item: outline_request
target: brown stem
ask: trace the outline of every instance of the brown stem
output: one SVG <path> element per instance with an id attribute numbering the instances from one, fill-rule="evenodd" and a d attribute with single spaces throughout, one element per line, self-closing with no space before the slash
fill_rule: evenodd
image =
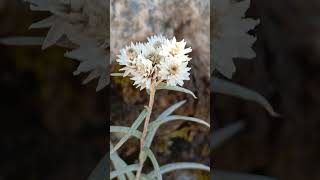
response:
<path id="1" fill-rule="evenodd" d="M 144 125 L 142 136 L 140 140 L 140 155 L 143 150 L 145 142 L 145 139 L 147 135 L 148 129 L 148 127 L 152 110 L 154 102 L 155 93 L 156 89 L 156 85 L 159 83 L 152 83 L 150 89 L 149 103 L 148 107 L 150 112 L 148 114 L 145 120 Z M 145 160 L 146 159 L 139 155 L 139 168 L 136 175 L 136 180 L 140 180 L 140 178 L 143 166 Z"/>

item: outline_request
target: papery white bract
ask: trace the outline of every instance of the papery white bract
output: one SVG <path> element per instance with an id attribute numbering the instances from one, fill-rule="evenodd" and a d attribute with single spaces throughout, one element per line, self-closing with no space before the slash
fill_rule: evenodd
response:
<path id="1" fill-rule="evenodd" d="M 185 49 L 186 43 L 184 40 L 177 42 L 175 38 L 169 40 L 161 35 L 156 36 L 148 37 L 148 42 L 144 43 L 132 43 L 124 48 L 120 50 L 120 54 L 118 57 L 117 62 L 124 67 L 119 70 L 124 72 L 124 76 L 129 76 L 132 81 L 133 79 L 135 85 L 141 89 L 150 89 L 151 84 L 155 82 L 165 82 L 171 86 L 183 86 L 185 80 L 189 80 L 189 72 L 191 68 L 187 67 L 189 60 L 192 60 L 187 54 L 192 51 L 191 47 Z"/>

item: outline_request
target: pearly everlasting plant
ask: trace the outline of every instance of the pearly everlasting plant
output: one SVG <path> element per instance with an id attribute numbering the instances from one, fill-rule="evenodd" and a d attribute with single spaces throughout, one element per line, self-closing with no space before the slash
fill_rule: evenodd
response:
<path id="1" fill-rule="evenodd" d="M 190 70 L 188 63 L 191 59 L 187 54 L 193 50 L 189 47 L 187 49 L 185 40 L 178 41 L 174 38 L 169 40 L 160 35 L 150 37 L 146 43 L 133 43 L 120 50 L 117 62 L 124 67 L 119 70 L 124 73 L 113 73 L 114 76 L 129 76 L 133 83 L 138 88 L 147 90 L 149 94 L 149 103 L 138 117 L 133 123 L 131 127 L 111 126 L 109 131 L 125 134 L 115 146 L 110 141 L 110 158 L 113 164 L 113 170 L 111 173 L 111 179 L 118 177 L 120 179 L 134 179 L 138 180 L 142 179 L 149 180 L 153 179 L 162 180 L 162 174 L 172 171 L 182 169 L 197 169 L 209 171 L 210 169 L 208 166 L 196 163 L 176 163 L 160 166 L 150 147 L 157 130 L 163 123 L 170 122 L 176 120 L 182 120 L 194 122 L 210 127 L 208 123 L 200 119 L 192 117 L 176 115 L 171 115 L 174 111 L 185 103 L 185 101 L 178 102 L 160 114 L 158 118 L 153 121 L 150 119 L 154 103 L 155 95 L 157 90 L 164 89 L 184 92 L 196 97 L 191 91 L 182 87 L 185 80 L 189 80 Z M 127 165 L 116 152 L 130 137 L 135 137 L 140 139 L 140 151 L 138 159 L 140 164 Z M 144 163 L 148 157 L 151 161 L 155 170 L 148 173 L 143 172 Z M 143 123 L 143 132 L 138 130 L 139 126 Z M 131 173 L 136 170 L 136 174 Z"/>

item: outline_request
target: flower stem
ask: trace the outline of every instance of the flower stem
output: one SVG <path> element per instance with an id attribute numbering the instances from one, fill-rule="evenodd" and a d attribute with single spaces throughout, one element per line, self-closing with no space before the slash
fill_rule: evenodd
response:
<path id="1" fill-rule="evenodd" d="M 148 126 L 150 121 L 151 114 L 154 102 L 154 100 L 156 89 L 156 85 L 159 83 L 152 83 L 150 88 L 149 105 L 148 104 L 149 111 L 150 111 L 145 120 L 144 125 L 142 136 L 140 140 L 140 147 L 139 164 L 139 168 L 136 175 L 136 180 L 140 180 L 140 178 L 143 167 L 145 160 L 145 159 L 141 154 L 143 150 L 145 142 L 145 139 L 147 135 L 148 130 Z"/>

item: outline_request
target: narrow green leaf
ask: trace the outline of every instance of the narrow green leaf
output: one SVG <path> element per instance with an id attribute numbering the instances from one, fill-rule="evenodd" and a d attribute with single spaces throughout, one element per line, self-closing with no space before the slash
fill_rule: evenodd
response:
<path id="1" fill-rule="evenodd" d="M 191 169 L 199 170 L 210 171 L 210 167 L 207 166 L 202 164 L 196 163 L 181 162 L 179 163 L 173 163 L 165 165 L 161 167 L 160 168 L 160 172 L 162 175 L 170 172 L 178 170 Z M 155 170 L 151 172 L 148 175 L 149 178 L 152 179 L 156 177 L 156 172 Z"/>
<path id="2" fill-rule="evenodd" d="M 186 101 L 187 100 L 182 100 L 184 101 L 181 101 L 173 105 L 168 108 L 158 116 L 158 118 L 153 122 L 162 121 L 160 120 L 164 119 L 172 113 L 177 109 L 183 105 Z M 155 135 L 158 128 L 159 127 L 152 127 L 152 124 L 154 123 L 150 123 L 149 126 L 148 135 L 147 133 L 146 141 L 146 145 L 144 146 L 149 147 L 150 147 L 153 139 Z M 159 125 L 160 127 L 160 124 Z"/>
<path id="3" fill-rule="evenodd" d="M 129 165 L 124 168 L 120 169 L 121 170 L 112 171 L 110 174 L 110 179 L 113 179 L 119 176 L 119 175 L 134 171 L 137 171 L 139 169 L 139 165 L 137 164 L 132 164 L 134 165 Z"/>
<path id="4" fill-rule="evenodd" d="M 150 159 L 153 165 L 155 174 L 155 177 L 157 177 L 157 180 L 162 180 L 162 176 L 160 171 L 160 167 L 152 151 L 148 148 L 144 148 L 144 151 L 146 154 Z"/>
<path id="5" fill-rule="evenodd" d="M 129 127 L 117 126 L 110 126 L 110 133 L 119 133 L 128 134 L 130 129 Z M 132 136 L 133 136 L 139 139 L 141 138 L 142 134 L 140 131 L 136 130 L 135 130 L 129 135 Z"/>
<path id="6" fill-rule="evenodd" d="M 110 154 L 110 159 L 113 165 L 115 170 L 119 170 L 126 167 L 127 166 L 121 163 L 122 158 L 121 160 L 120 158 L 116 152 L 114 153 L 111 155 Z M 126 178 L 124 174 L 122 174 L 118 176 L 118 180 L 126 180 Z M 112 148 L 111 144 L 110 146 L 110 150 Z"/>
<path id="7" fill-rule="evenodd" d="M 92 172 L 89 177 L 88 180 L 102 180 L 107 179 L 108 175 L 109 175 L 108 172 L 109 167 L 108 162 L 108 158 L 107 154 L 109 153 L 106 153 L 102 159 L 101 161 L 100 159 L 100 161 L 96 167 Z"/>
<path id="8" fill-rule="evenodd" d="M 229 82 L 225 80 L 214 77 L 212 81 L 211 82 L 211 88 L 214 92 L 224 94 L 230 95 L 241 98 L 246 100 L 253 101 L 263 106 L 271 115 L 275 117 L 279 116 L 279 114 L 274 111 L 274 110 L 267 100 L 262 96 L 256 92 L 236 84 Z"/>
<path id="9" fill-rule="evenodd" d="M 244 128 L 245 125 L 243 121 L 238 121 L 240 122 L 234 123 L 226 127 L 213 132 L 213 133 L 210 139 L 210 148 L 215 148 L 223 143 L 227 140 L 229 139 Z"/>
<path id="10" fill-rule="evenodd" d="M 159 126 L 163 124 L 164 123 L 176 120 L 182 120 L 194 122 L 207 126 L 209 128 L 210 128 L 210 124 L 205 121 L 198 118 L 186 116 L 178 115 L 170 115 L 163 119 L 157 121 L 151 122 L 153 123 L 149 125 L 152 126 L 150 125 L 155 126 Z"/>
<path id="11" fill-rule="evenodd" d="M 168 116 L 172 113 L 177 109 L 183 105 L 184 103 L 185 105 L 186 100 L 182 100 L 184 101 L 181 101 L 173 105 L 168 108 L 163 112 L 160 114 L 156 120 L 158 120 L 163 119 Z"/>
<path id="12" fill-rule="evenodd" d="M 192 95 L 196 100 L 197 98 L 193 92 L 185 88 L 177 86 L 168 86 L 168 85 L 164 83 L 160 83 L 156 88 L 158 90 L 166 89 L 167 90 L 177 91 L 185 93 Z"/>
<path id="13" fill-rule="evenodd" d="M 193 117 L 184 116 L 178 115 L 171 115 L 169 116 L 168 116 L 163 119 L 161 119 L 154 121 L 149 124 L 149 131 L 146 138 L 146 147 L 150 147 L 153 139 L 157 130 L 162 124 L 173 121 L 177 120 L 181 120 L 194 122 L 207 126 L 209 129 L 211 125 L 203 120 Z"/>
<path id="14" fill-rule="evenodd" d="M 115 170 L 119 170 L 126 167 L 127 166 L 128 166 L 125 161 L 121 159 L 121 158 L 117 153 L 116 151 L 115 153 L 111 154 L 110 157 L 111 162 L 114 164 Z M 127 172 L 126 174 L 129 180 L 134 180 L 135 177 L 133 173 L 130 171 L 131 172 Z M 125 175 L 120 175 L 118 176 L 119 180 L 123 179 L 126 180 L 124 176 Z M 113 147 L 112 143 L 110 143 L 110 149 L 114 148 Z"/>
<path id="15" fill-rule="evenodd" d="M 123 77 L 124 74 L 122 73 L 111 73 L 110 76 L 118 77 L 120 77 L 118 76 Z"/>
<path id="16" fill-rule="evenodd" d="M 137 130 L 137 129 L 144 120 L 148 113 L 150 113 L 150 110 L 146 108 L 147 109 L 145 109 L 140 113 L 139 117 L 135 120 L 130 129 L 128 133 L 129 134 L 127 134 L 122 138 L 120 140 L 110 152 L 110 154 L 114 153 L 116 151 L 130 138 L 132 133 L 136 130 Z"/>

